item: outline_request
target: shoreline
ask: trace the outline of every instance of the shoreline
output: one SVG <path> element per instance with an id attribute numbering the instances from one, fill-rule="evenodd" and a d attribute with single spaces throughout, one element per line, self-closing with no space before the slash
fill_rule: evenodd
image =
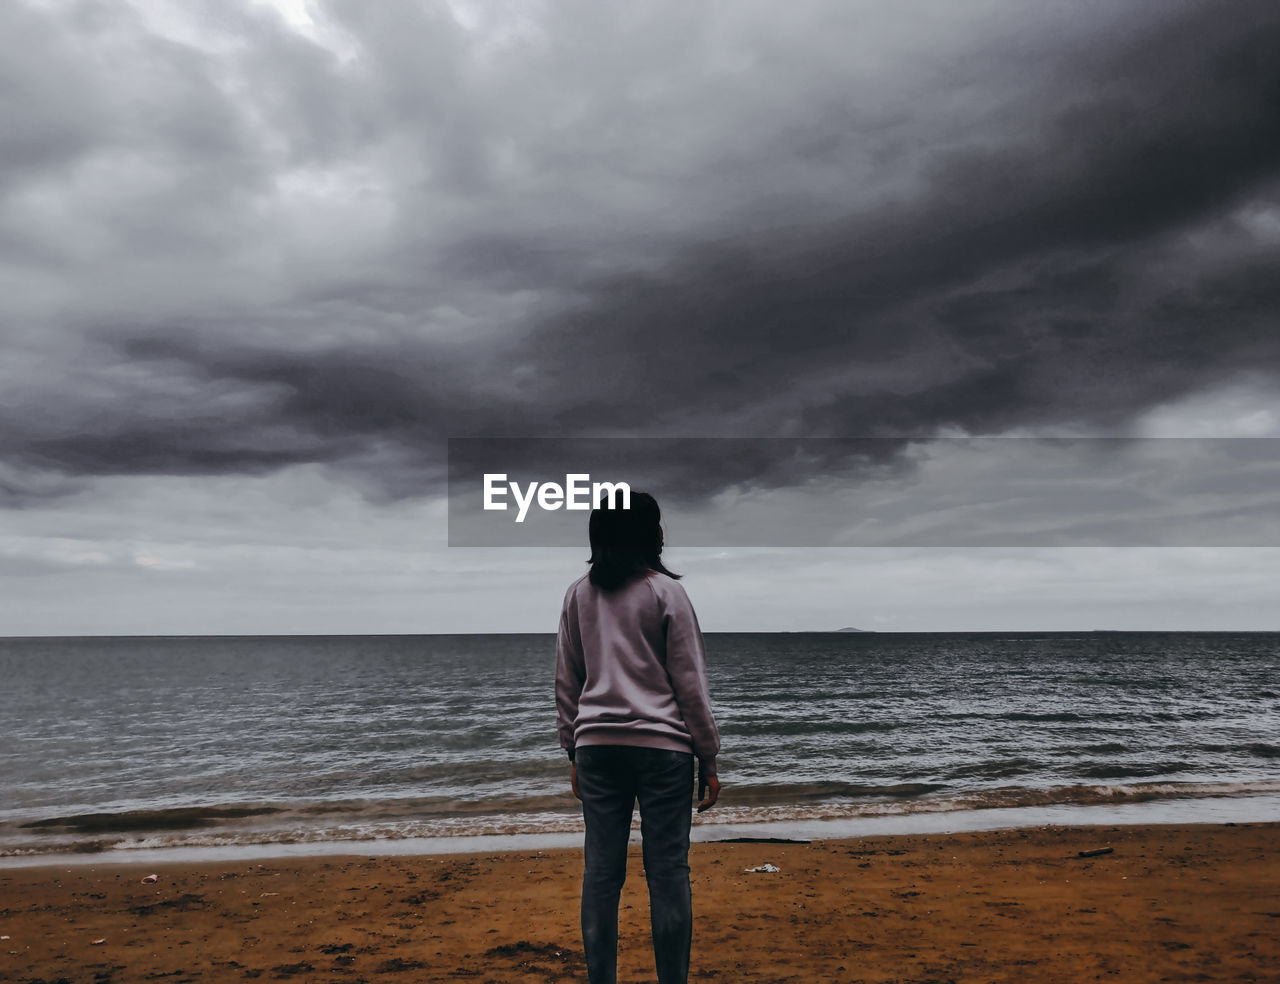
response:
<path id="1" fill-rule="evenodd" d="M 870 836 L 898 836 L 1027 829 L 1048 826 L 1074 827 L 1103 825 L 1152 826 L 1280 822 L 1280 792 L 1248 795 L 1127 801 L 1103 804 L 1065 804 L 802 819 L 752 820 L 695 819 L 691 832 L 692 843 L 715 843 L 738 837 L 816 841 L 838 840 Z M 263 861 L 331 856 L 407 857 L 571 848 L 582 843 L 581 825 L 574 830 L 528 831 L 491 834 L 363 838 L 336 838 L 119 847 L 97 850 L 0 855 L 0 870 L 53 866 L 146 863 L 196 863 L 230 861 Z M 638 826 L 633 825 L 632 842 L 638 843 Z"/>
<path id="2" fill-rule="evenodd" d="M 808 842 L 841 841 L 852 838 L 930 836 L 1044 828 L 1133 827 L 1182 827 L 1186 825 L 1234 825 L 1280 823 L 1280 792 L 1257 795 L 1147 800 L 1109 804 L 1030 806 L 804 820 L 693 821 L 690 843 L 723 843 L 742 838 Z M 226 861 L 275 861 L 339 857 L 412 857 L 480 853 L 565 850 L 582 845 L 582 829 L 571 830 L 427 837 L 350 839 L 324 838 L 289 841 L 111 848 L 104 850 L 0 856 L 0 873 L 11 869 L 142 864 L 214 864 Z M 632 824 L 631 846 L 639 845 L 639 824 Z"/>
<path id="3" fill-rule="evenodd" d="M 1262 823 L 1051 826 L 923 835 L 911 833 L 793 843 L 695 842 L 690 853 L 695 914 L 692 977 L 728 981 L 1057 981 L 1266 980 L 1280 959 L 1280 858 L 1274 850 L 1280 822 Z M 581 869 L 580 848 L 416 856 L 332 855 L 251 863 L 244 861 L 35 866 L 1 870 L 0 977 L 39 982 L 59 979 L 220 981 L 228 979 L 418 981 L 585 981 L 577 922 Z M 651 980 L 647 902 L 638 848 L 632 847 L 621 912 L 620 981 Z M 767 862 L 780 870 L 769 874 L 746 871 Z"/>

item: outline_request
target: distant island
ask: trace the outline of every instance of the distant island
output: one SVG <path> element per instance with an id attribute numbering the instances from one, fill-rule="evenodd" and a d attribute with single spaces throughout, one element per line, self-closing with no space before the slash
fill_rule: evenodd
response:
<path id="1" fill-rule="evenodd" d="M 854 627 L 843 627 L 835 631 L 845 633 L 860 633 L 874 630 L 864 630 Z"/>

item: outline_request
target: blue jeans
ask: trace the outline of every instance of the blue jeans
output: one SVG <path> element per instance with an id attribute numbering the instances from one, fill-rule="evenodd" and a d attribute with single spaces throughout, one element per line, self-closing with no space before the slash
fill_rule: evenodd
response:
<path id="1" fill-rule="evenodd" d="M 650 901 L 652 938 L 659 984 L 686 984 L 692 933 L 692 912 L 688 857 L 692 809 L 694 769 L 692 753 L 631 746 L 603 745 L 579 747 L 574 755 L 586 829 L 581 916 L 582 935 L 590 984 L 616 984 L 619 896 L 626 877 L 627 845 L 634 805 L 639 800 L 644 866 Z"/>

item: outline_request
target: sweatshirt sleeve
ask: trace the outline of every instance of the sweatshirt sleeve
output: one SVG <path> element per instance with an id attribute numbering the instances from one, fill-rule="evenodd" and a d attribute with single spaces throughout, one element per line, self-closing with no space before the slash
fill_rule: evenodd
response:
<path id="1" fill-rule="evenodd" d="M 677 587 L 665 597 L 666 667 L 682 717 L 690 734 L 694 752 L 702 766 L 702 773 L 708 776 L 717 774 L 716 760 L 720 745 L 720 739 L 710 700 L 706 669 L 704 642 L 694 610 L 683 588 Z"/>
<path id="2" fill-rule="evenodd" d="M 557 728 L 560 746 L 565 749 L 570 760 L 574 760 L 574 735 L 579 703 L 585 680 L 585 663 L 576 622 L 576 610 L 572 610 L 572 592 L 565 599 L 560 619 L 557 643 L 557 664 L 555 686 L 557 713 Z"/>

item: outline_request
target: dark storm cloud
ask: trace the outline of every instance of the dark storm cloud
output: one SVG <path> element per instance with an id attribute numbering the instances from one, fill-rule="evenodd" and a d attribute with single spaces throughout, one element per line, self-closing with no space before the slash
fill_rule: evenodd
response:
<path id="1" fill-rule="evenodd" d="M 439 490 L 447 436 L 929 436 L 945 426 L 995 434 L 1014 427 L 1118 427 L 1154 405 L 1252 373 L 1280 371 L 1275 265 L 1280 237 L 1280 9 L 1250 0 L 1230 6 L 1202 3 L 1081 5 L 1072 13 L 1020 4 L 963 18 L 961 4 L 917 5 L 902 18 L 813 3 L 782 14 L 744 3 L 716 17 L 678 5 L 624 14 L 596 4 L 554 4 L 528 20 L 465 30 L 440 6 L 340 3 L 325 8 L 339 48 L 331 52 L 289 31 L 267 12 L 202 5 L 208 36 L 197 43 L 164 38 L 119 7 L 82 3 L 65 16 L 19 7 L 5 36 L 17 98 L 1 110 L 20 138 L 4 151 L 0 246 L 14 263 L 5 310 L 18 355 L 3 372 L 4 455 L 20 467 L 68 475 L 258 473 L 298 462 L 327 462 L 387 496 Z M 777 461 L 706 459 L 705 447 L 670 463 L 669 488 L 710 496 L 722 485 L 800 483 L 851 464 L 839 455 Z"/>
<path id="2" fill-rule="evenodd" d="M 820 228 L 692 249 L 655 278 L 623 278 L 601 287 L 574 317 L 543 329 L 528 346 L 562 385 L 587 362 L 596 370 L 601 406 L 612 406 L 611 424 L 627 423 L 627 407 L 645 407 L 661 421 L 668 401 L 686 421 L 690 399 L 713 412 L 727 392 L 749 400 L 792 388 L 806 424 L 830 433 L 929 432 L 940 423 L 991 429 L 1031 422 L 1114 420 L 1251 364 L 1280 368 L 1275 279 L 1267 270 L 1280 256 L 1274 240 L 1223 272 L 1209 255 L 1193 270 L 1167 270 L 1176 237 L 1256 196 L 1274 206 L 1280 154 L 1280 64 L 1265 54 L 1280 47 L 1280 13 L 1252 4 L 1253 19 L 1224 23 L 1216 10 L 1204 9 L 1133 41 L 1083 78 L 1064 76 L 1056 104 L 1025 107 L 1026 136 L 935 160 L 929 187 L 908 203 L 862 212 Z M 917 375 L 898 393 L 860 384 L 860 365 L 908 359 Z M 850 370 L 845 390 L 802 396 L 804 376 L 835 362 Z"/>

